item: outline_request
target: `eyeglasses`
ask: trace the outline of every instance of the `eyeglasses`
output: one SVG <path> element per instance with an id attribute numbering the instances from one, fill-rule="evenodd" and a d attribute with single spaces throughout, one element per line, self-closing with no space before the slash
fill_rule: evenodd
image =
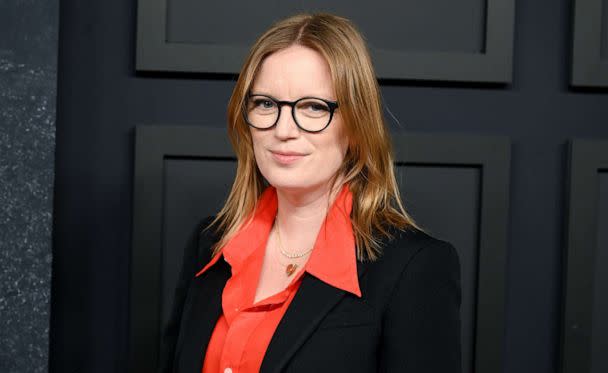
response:
<path id="1" fill-rule="evenodd" d="M 291 113 L 295 123 L 301 129 L 307 132 L 314 133 L 324 130 L 330 123 L 333 117 L 335 109 L 339 108 L 337 102 L 314 97 L 304 97 L 294 101 L 279 101 L 272 97 L 264 95 L 247 95 L 243 113 L 245 121 L 251 126 L 258 129 L 269 129 L 275 126 L 278 122 L 280 115 L 282 106 L 287 105 L 291 107 Z"/>

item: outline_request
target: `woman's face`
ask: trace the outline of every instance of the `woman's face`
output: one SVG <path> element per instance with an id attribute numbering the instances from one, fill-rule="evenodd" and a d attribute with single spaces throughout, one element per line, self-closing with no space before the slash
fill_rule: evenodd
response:
<path id="1" fill-rule="evenodd" d="M 294 122 L 289 105 L 282 105 L 280 109 L 280 116 L 276 126 L 266 130 L 262 130 L 250 127 L 257 166 L 267 181 L 277 189 L 296 191 L 309 191 L 326 187 L 330 179 L 342 164 L 348 145 L 348 140 L 343 134 L 343 124 L 339 109 L 336 110 L 330 123 L 323 131 L 316 133 L 309 133 L 302 130 Z M 335 93 L 329 67 L 323 56 L 312 49 L 298 45 L 294 45 L 269 55 L 262 63 L 250 91 L 252 95 L 267 95 L 279 101 L 294 101 L 303 97 L 316 97 L 331 101 L 336 101 Z"/>

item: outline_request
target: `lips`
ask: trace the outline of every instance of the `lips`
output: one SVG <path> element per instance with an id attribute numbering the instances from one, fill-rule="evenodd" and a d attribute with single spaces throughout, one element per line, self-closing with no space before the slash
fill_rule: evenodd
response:
<path id="1" fill-rule="evenodd" d="M 274 151 L 270 151 L 274 160 L 278 163 L 286 165 L 291 164 L 298 161 L 306 156 L 306 154 L 297 152 L 289 151 Z"/>

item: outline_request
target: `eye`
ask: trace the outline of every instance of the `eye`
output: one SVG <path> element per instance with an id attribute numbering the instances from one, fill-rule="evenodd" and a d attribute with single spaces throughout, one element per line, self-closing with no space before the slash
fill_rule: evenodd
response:
<path id="1" fill-rule="evenodd" d="M 301 102 L 300 102 L 298 106 L 298 109 L 304 110 L 312 112 L 325 112 L 329 111 L 329 107 L 322 101 L 316 100 L 306 100 Z"/>
<path id="2" fill-rule="evenodd" d="M 326 103 L 320 100 L 316 99 L 307 99 L 298 103 L 297 107 L 297 111 L 303 115 L 310 117 L 316 118 L 325 117 L 329 113 L 330 109 Z"/>
<path id="3" fill-rule="evenodd" d="M 327 105 L 317 102 L 312 102 L 307 104 L 308 108 L 308 109 L 312 111 L 329 111 L 329 109 L 327 106 Z"/>
<path id="4" fill-rule="evenodd" d="M 253 104 L 254 102 L 254 107 L 266 110 L 274 108 L 276 106 L 274 102 L 272 100 L 265 98 L 255 98 Z"/>

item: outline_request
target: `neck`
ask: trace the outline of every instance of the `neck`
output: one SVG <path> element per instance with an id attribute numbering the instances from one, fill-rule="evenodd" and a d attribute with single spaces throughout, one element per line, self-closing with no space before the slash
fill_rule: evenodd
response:
<path id="1" fill-rule="evenodd" d="M 335 189 L 330 191 L 329 186 L 312 191 L 298 192 L 277 188 L 278 209 L 277 214 L 277 219 L 281 228 L 282 241 L 286 249 L 290 251 L 301 252 L 307 250 L 313 246 L 319 230 L 327 214 L 329 208 L 342 187 L 342 183 L 336 183 Z"/>

